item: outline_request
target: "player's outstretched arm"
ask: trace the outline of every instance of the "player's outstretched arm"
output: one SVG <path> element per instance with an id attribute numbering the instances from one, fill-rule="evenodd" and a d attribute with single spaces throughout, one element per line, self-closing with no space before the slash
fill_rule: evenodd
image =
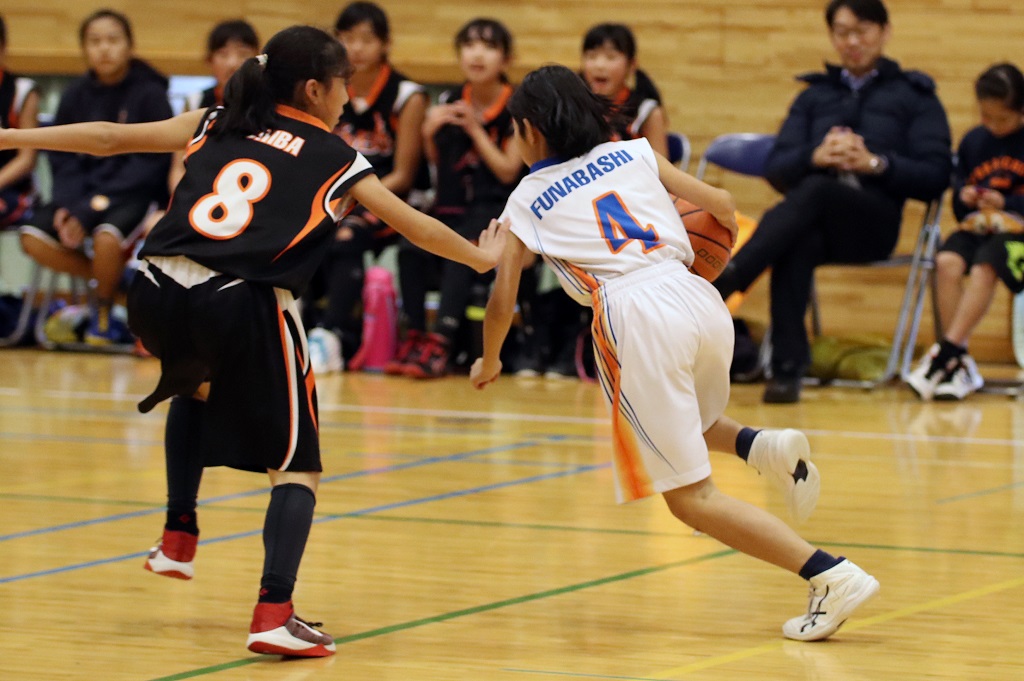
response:
<path id="1" fill-rule="evenodd" d="M 418 211 L 388 190 L 375 175 L 370 174 L 359 180 L 350 190 L 351 195 L 371 212 L 404 236 L 417 246 L 437 255 L 465 264 L 479 272 L 485 272 L 494 268 L 501 256 L 507 236 L 507 226 L 501 226 L 495 221 L 481 234 L 478 246 L 468 241 L 437 220 Z"/>
<path id="2" fill-rule="evenodd" d="M 509 331 L 514 313 L 522 268 L 525 245 L 513 234 L 509 234 L 496 273 L 495 284 L 487 304 L 483 326 L 483 356 L 475 361 L 471 368 L 470 381 L 475 388 L 481 389 L 495 381 L 501 373 L 500 351 Z"/>
<path id="3" fill-rule="evenodd" d="M 660 180 L 669 192 L 706 210 L 731 231 L 734 237 L 739 231 L 735 216 L 736 207 L 732 195 L 725 190 L 711 186 L 680 170 L 663 156 L 656 153 Z"/>
<path id="4" fill-rule="evenodd" d="M 191 139 L 206 112 L 201 110 L 185 113 L 173 118 L 160 121 L 132 124 L 122 124 L 107 122 L 90 122 L 29 129 L 0 129 L 0 149 L 32 148 L 104 156 L 124 153 L 171 152 L 184 148 Z"/>

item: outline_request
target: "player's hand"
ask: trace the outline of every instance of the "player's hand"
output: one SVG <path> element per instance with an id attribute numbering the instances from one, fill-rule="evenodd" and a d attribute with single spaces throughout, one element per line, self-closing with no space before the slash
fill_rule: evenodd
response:
<path id="1" fill-rule="evenodd" d="M 708 210 L 715 219 L 731 231 L 734 242 L 738 234 L 739 229 L 736 217 L 736 207 L 734 198 L 727 190 L 720 189 L 720 199 L 717 206 L 712 210 Z"/>
<path id="2" fill-rule="evenodd" d="M 500 374 L 502 366 L 501 361 L 487 362 L 482 357 L 476 359 L 473 364 L 470 371 L 470 381 L 474 388 L 481 389 L 496 381 Z"/>
<path id="3" fill-rule="evenodd" d="M 977 187 L 973 185 L 966 185 L 960 190 L 959 197 L 964 204 L 969 207 L 976 207 L 979 196 L 979 191 Z"/>
<path id="4" fill-rule="evenodd" d="M 424 120 L 423 129 L 424 135 L 431 138 L 440 128 L 447 124 L 455 124 L 456 115 L 452 104 L 442 104 L 430 108 L 427 112 Z"/>
<path id="5" fill-rule="evenodd" d="M 835 126 L 829 130 L 822 141 L 812 154 L 812 162 L 816 167 L 825 168 L 838 168 L 846 160 L 850 142 L 849 136 L 852 134 L 849 128 Z"/>
<path id="6" fill-rule="evenodd" d="M 496 219 L 492 219 L 487 227 L 480 235 L 478 242 L 478 247 L 485 252 L 489 266 L 479 271 L 484 272 L 494 268 L 498 263 L 505 249 L 508 239 L 508 233 L 510 229 L 510 223 L 508 219 L 500 222 Z"/>
<path id="7" fill-rule="evenodd" d="M 69 215 L 57 228 L 59 239 L 62 245 L 70 249 L 76 249 L 80 247 L 84 241 L 85 237 L 85 230 L 78 218 Z"/>
<path id="8" fill-rule="evenodd" d="M 483 127 L 471 105 L 462 100 L 459 100 L 451 105 L 453 114 L 453 123 L 462 128 L 465 132 L 471 136 L 475 133 L 479 132 L 483 132 Z"/>
<path id="9" fill-rule="evenodd" d="M 989 189 L 980 189 L 977 203 L 978 209 L 1001 210 L 1005 207 L 1005 198 L 1001 192 Z"/>

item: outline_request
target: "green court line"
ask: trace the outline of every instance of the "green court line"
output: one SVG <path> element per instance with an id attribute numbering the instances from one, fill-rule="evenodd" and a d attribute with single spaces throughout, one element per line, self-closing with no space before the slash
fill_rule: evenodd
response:
<path id="1" fill-rule="evenodd" d="M 336 519 L 347 518 L 366 521 L 430 524 L 506 529 L 519 529 L 576 533 L 658 537 L 686 537 L 685 532 L 675 531 L 664 532 L 617 528 L 586 527 L 531 523 L 520 523 L 444 518 L 432 518 L 381 514 L 377 515 L 334 513 L 316 513 L 314 517 Z M 812 545 L 844 549 L 856 549 L 989 557 L 1024 559 L 1024 553 L 936 547 L 927 547 L 819 541 L 809 540 Z M 149 508 L 163 508 L 163 504 L 139 501 L 24 494 L 0 493 L 0 500 L 16 500 L 115 505 Z M 201 506 L 201 511 L 237 512 L 266 514 L 266 507 L 243 507 L 219 505 Z"/>
<path id="2" fill-rule="evenodd" d="M 388 626 L 335 639 L 336 644 L 341 645 L 432 624 L 557 596 L 657 573 L 673 569 L 697 564 L 733 555 L 738 552 L 732 549 L 726 549 L 708 554 L 656 566 L 643 568 L 553 589 L 503 600 Z M 151 681 L 180 681 L 253 664 L 269 658 L 263 656 L 246 658 L 159 678 Z"/>

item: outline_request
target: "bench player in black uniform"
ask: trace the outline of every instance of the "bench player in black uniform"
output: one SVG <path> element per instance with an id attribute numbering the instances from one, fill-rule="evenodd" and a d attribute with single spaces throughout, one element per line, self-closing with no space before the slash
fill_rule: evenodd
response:
<path id="1" fill-rule="evenodd" d="M 387 14 L 372 2 L 354 2 L 343 8 L 336 21 L 335 34 L 345 47 L 354 71 L 349 83 L 349 102 L 334 132 L 368 159 L 384 186 L 404 198 L 413 187 L 422 161 L 421 129 L 428 100 L 424 88 L 394 69 L 389 62 L 390 30 Z M 326 308 L 309 336 L 311 358 L 318 375 L 343 369 L 343 356 L 350 359 L 360 346 L 362 324 L 357 311 L 364 283 L 364 253 L 379 255 L 385 247 L 398 241 L 397 232 L 358 205 L 343 221 L 321 269 L 311 291 L 326 297 Z"/>
<path id="2" fill-rule="evenodd" d="M 492 19 L 477 18 L 464 25 L 455 36 L 455 44 L 466 83 L 442 93 L 438 105 L 429 110 L 423 130 L 426 157 L 436 169 L 436 197 L 433 214 L 464 236 L 487 224 L 491 216 L 500 214 L 508 197 L 526 169 L 512 140 L 512 121 L 506 105 L 513 91 L 505 73 L 512 57 L 512 35 L 504 25 Z M 469 301 L 474 277 L 470 270 L 452 263 L 441 264 L 440 301 L 433 333 L 426 333 L 425 296 L 430 284 L 431 257 L 403 242 L 398 255 L 403 307 L 409 333 L 395 360 L 384 367 L 386 372 L 420 378 L 436 378 L 447 373 L 449 356 Z"/>
<path id="3" fill-rule="evenodd" d="M 36 154 L 30 149 L 0 151 L 0 228 L 17 225 L 31 207 L 34 192 L 32 178 Z M 35 128 L 38 124 L 37 117 L 40 97 L 34 81 L 9 72 L 5 66 L 7 41 L 6 24 L 0 15 L 0 128 Z"/>
<path id="4" fill-rule="evenodd" d="M 329 35 L 313 27 L 286 28 L 271 39 L 260 56 L 246 61 L 228 84 L 225 107 L 188 113 L 166 121 L 133 125 L 90 123 L 33 130 L 0 130 L 0 148 L 34 147 L 93 154 L 164 152 L 187 145 L 186 170 L 164 218 L 154 228 L 140 254 L 145 263 L 129 292 L 129 323 L 149 351 L 161 359 L 162 374 L 156 390 L 138 405 L 143 412 L 172 397 L 167 424 L 168 513 L 162 540 L 149 556 L 145 567 L 159 574 L 190 579 L 198 533 L 195 505 L 203 465 L 222 465 L 268 473 L 273 487 L 264 526 L 265 566 L 247 645 L 253 652 L 320 657 L 334 653 L 334 639 L 296 617 L 290 599 L 312 519 L 321 466 L 317 430 L 317 401 L 304 332 L 293 300 L 315 271 L 340 219 L 356 200 L 421 247 L 483 271 L 494 267 L 506 237 L 493 221 L 475 246 L 438 222 L 418 212 L 382 186 L 367 160 L 330 132 L 348 99 L 345 82 L 350 70 L 343 46 Z"/>

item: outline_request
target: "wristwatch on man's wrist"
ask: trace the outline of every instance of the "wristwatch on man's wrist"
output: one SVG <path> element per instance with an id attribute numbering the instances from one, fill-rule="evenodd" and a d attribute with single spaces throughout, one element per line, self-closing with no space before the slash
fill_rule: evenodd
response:
<path id="1" fill-rule="evenodd" d="M 870 175 L 882 175 L 888 168 L 889 164 L 888 160 L 885 156 L 876 154 L 872 156 L 869 162 Z"/>

